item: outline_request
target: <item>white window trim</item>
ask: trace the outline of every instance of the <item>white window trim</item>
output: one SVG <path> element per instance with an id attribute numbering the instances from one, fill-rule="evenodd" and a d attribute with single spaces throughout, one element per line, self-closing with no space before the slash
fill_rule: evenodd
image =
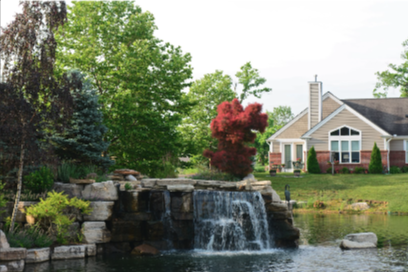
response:
<path id="1" fill-rule="evenodd" d="M 328 149 L 331 153 L 332 152 L 331 147 L 331 142 L 333 141 L 337 141 L 339 150 L 338 149 L 339 157 L 339 164 L 360 164 L 361 162 L 362 139 L 362 131 L 354 128 L 347 125 L 342 125 L 328 132 Z M 341 149 L 341 141 L 348 141 L 349 143 L 349 149 L 348 153 L 349 153 L 350 162 L 342 162 L 341 157 L 342 150 Z M 344 127 L 350 128 L 349 129 L 351 134 L 351 129 L 359 132 L 360 135 L 356 135 L 342 136 L 341 135 L 331 136 L 331 132 L 336 131 L 334 130 L 339 130 Z M 352 149 L 351 142 L 354 141 L 359 141 L 359 162 L 351 162 L 352 158 Z"/>
<path id="2" fill-rule="evenodd" d="M 408 147 L 407 142 L 408 140 L 406 139 L 405 138 L 403 143 L 404 143 L 405 158 L 405 162 L 407 165 L 408 161 L 408 157 L 407 155 L 408 149 L 407 151 Z"/>

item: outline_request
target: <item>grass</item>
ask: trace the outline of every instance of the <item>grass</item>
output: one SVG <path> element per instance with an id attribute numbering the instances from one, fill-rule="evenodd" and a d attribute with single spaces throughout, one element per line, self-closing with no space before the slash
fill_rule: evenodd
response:
<path id="1" fill-rule="evenodd" d="M 389 203 L 374 203 L 370 204 L 369 212 L 408 212 L 408 174 L 381 175 L 367 174 L 337 174 L 333 176 L 329 174 L 301 174 L 302 178 L 294 178 L 292 173 L 278 173 L 276 177 L 270 177 L 268 173 L 265 172 L 261 173 L 253 173 L 258 180 L 271 180 L 273 188 L 284 201 L 284 188 L 286 184 L 290 184 L 291 194 L 291 199 L 306 202 L 305 208 L 314 209 L 313 204 L 317 201 L 322 201 L 325 205 L 327 210 L 350 210 L 350 204 L 361 200 L 363 201 L 370 200 Z"/>

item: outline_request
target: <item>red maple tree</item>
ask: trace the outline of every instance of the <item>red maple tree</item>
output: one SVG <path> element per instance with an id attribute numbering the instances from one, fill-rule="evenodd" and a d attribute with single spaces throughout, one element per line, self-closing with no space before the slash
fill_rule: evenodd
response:
<path id="1" fill-rule="evenodd" d="M 262 105 L 258 103 L 249 104 L 245 109 L 236 98 L 231 102 L 226 101 L 220 104 L 217 109 L 218 115 L 211 123 L 212 137 L 218 139 L 218 150 L 214 152 L 206 149 L 202 155 L 211 159 L 211 164 L 223 172 L 229 173 L 240 178 L 244 177 L 253 171 L 251 157 L 256 154 L 256 148 L 247 147 L 245 143 L 253 143 L 256 137 L 255 131 L 264 132 L 267 125 L 268 115 L 262 112 Z"/>

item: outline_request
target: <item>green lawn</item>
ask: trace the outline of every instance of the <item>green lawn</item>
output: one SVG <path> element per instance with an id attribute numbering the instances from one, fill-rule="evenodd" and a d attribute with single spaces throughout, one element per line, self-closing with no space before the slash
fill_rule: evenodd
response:
<path id="1" fill-rule="evenodd" d="M 364 200 L 387 201 L 388 205 L 380 203 L 373 203 L 371 211 L 408 212 L 408 174 L 381 175 L 365 174 L 337 174 L 333 176 L 329 174 L 306 174 L 302 173 L 303 178 L 294 178 L 292 173 L 280 173 L 275 177 L 270 177 L 268 173 L 253 173 L 258 180 L 271 180 L 273 188 L 280 196 L 284 201 L 284 186 L 289 183 L 291 190 L 291 199 L 299 201 L 308 201 L 307 207 L 311 208 L 316 200 L 323 201 L 327 207 L 326 209 L 337 210 L 343 210 L 348 208 L 348 205 L 360 199 Z"/>

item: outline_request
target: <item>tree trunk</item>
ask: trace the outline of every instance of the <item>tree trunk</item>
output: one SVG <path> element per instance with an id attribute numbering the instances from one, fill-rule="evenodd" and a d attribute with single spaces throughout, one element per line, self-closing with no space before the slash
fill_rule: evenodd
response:
<path id="1" fill-rule="evenodd" d="M 22 183 L 22 179 L 24 155 L 24 143 L 25 137 L 23 136 L 21 147 L 20 161 L 19 168 L 18 176 L 17 191 L 16 195 L 15 202 L 11 219 L 10 229 L 10 233 L 14 231 L 14 227 L 15 219 L 18 209 L 18 207 L 21 195 Z"/>

